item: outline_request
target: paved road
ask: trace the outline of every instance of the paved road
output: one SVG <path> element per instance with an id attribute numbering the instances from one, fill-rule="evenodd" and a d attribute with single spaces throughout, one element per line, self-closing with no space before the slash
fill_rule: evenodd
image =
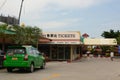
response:
<path id="1" fill-rule="evenodd" d="M 0 80 L 120 80 L 120 59 L 115 59 L 114 61 L 110 61 L 110 59 L 108 58 L 88 58 L 84 59 L 72 62 L 73 63 L 61 62 L 51 62 L 47 63 L 47 66 L 45 70 L 36 70 L 35 72 L 31 73 L 29 73 L 22 71 L 15 70 L 14 72 L 10 73 L 7 72 L 6 69 L 0 69 Z"/>

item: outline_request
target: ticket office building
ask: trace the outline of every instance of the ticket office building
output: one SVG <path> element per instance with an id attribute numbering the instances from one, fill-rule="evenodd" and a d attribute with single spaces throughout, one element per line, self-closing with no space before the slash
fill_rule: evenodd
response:
<path id="1" fill-rule="evenodd" d="M 49 59 L 54 60 L 72 60 L 70 61 L 77 59 L 75 58 L 79 58 L 81 54 L 81 47 L 80 36 L 80 32 L 56 32 L 58 33 L 54 32 L 50 33 L 46 32 L 47 33 L 43 33 L 43 36 L 52 40 L 53 41 L 51 41 L 47 43 L 40 43 L 38 47 L 39 47 L 39 50 L 45 54 Z"/>

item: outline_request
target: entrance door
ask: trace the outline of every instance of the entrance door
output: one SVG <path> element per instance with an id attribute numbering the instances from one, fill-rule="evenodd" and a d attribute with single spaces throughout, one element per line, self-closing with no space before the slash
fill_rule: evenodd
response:
<path id="1" fill-rule="evenodd" d="M 66 46 L 65 49 L 65 58 L 66 60 L 70 59 L 70 46 Z"/>
<path id="2" fill-rule="evenodd" d="M 58 60 L 65 60 L 65 48 L 62 46 L 58 46 Z"/>
<path id="3" fill-rule="evenodd" d="M 51 57 L 53 60 L 57 60 L 58 55 L 57 54 L 57 46 L 55 45 L 56 46 L 52 46 L 51 49 Z"/>
<path id="4" fill-rule="evenodd" d="M 70 46 L 58 45 L 55 45 L 51 46 L 51 59 L 54 60 L 66 60 L 70 59 Z"/>

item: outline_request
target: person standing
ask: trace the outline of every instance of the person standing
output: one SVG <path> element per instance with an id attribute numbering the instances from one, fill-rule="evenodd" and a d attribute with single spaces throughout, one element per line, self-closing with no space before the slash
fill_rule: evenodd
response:
<path id="1" fill-rule="evenodd" d="M 87 53 L 87 56 L 88 58 L 91 52 L 89 50 L 85 53 Z"/>
<path id="2" fill-rule="evenodd" d="M 114 53 L 115 52 L 111 51 L 110 54 L 111 61 L 113 61 Z"/>

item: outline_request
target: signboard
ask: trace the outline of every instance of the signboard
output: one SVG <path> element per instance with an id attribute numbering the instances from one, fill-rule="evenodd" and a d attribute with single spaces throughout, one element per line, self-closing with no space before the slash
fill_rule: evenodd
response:
<path id="1" fill-rule="evenodd" d="M 107 39 L 108 38 L 103 39 L 99 38 L 89 39 L 91 38 L 85 38 L 84 40 L 84 44 L 87 45 L 117 45 L 117 42 L 115 38 L 111 38 Z"/>
<path id="2" fill-rule="evenodd" d="M 77 32 L 73 31 L 69 31 L 71 32 L 45 32 L 44 31 L 43 36 L 52 40 L 50 43 L 47 44 L 80 44 L 80 32 L 76 31 Z"/>
<path id="3" fill-rule="evenodd" d="M 48 44 L 82 44 L 79 42 L 74 42 L 66 41 L 68 42 L 60 41 L 53 41 L 49 43 L 45 43 Z"/>

